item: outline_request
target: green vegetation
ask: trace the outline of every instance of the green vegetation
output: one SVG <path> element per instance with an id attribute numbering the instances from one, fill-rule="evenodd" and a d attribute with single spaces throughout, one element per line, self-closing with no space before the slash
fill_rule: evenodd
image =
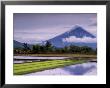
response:
<path id="1" fill-rule="evenodd" d="M 55 68 L 62 67 L 69 65 L 78 64 L 79 63 L 83 63 L 87 61 L 88 60 L 74 60 L 67 59 L 63 60 L 52 60 L 37 62 L 26 63 L 18 64 L 14 64 L 14 75 L 20 75 L 27 74 L 35 72 L 43 71 L 44 70 L 51 69 Z"/>
<path id="2" fill-rule="evenodd" d="M 43 45 L 41 45 L 37 44 L 32 46 L 32 48 L 29 48 L 27 43 L 25 43 L 23 44 L 24 48 L 20 48 L 14 49 L 14 54 L 66 54 L 64 53 L 69 54 L 90 54 L 88 55 L 92 54 L 90 55 L 96 55 L 97 53 L 97 49 L 95 50 L 87 46 L 80 46 L 82 47 L 73 45 L 62 47 L 64 48 L 58 48 L 54 46 L 48 41 Z"/>

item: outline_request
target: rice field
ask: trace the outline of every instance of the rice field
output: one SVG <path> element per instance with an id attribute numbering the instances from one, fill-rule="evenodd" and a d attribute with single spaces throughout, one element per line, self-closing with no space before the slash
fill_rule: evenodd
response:
<path id="1" fill-rule="evenodd" d="M 35 72 L 37 72 L 45 70 L 52 69 L 60 67 L 65 67 L 65 66 L 77 64 L 86 62 L 88 60 L 77 60 L 65 59 L 63 60 L 50 60 L 38 62 L 23 63 L 19 64 L 14 64 L 14 69 L 13 67 L 14 71 L 14 75 L 20 75 L 27 74 Z"/>

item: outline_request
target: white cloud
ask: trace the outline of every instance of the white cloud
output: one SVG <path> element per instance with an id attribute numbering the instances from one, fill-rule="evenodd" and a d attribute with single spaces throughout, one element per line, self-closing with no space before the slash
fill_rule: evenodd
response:
<path id="1" fill-rule="evenodd" d="M 67 31 L 68 29 L 69 31 L 69 28 L 65 28 L 61 26 L 57 26 L 59 27 L 49 28 L 41 29 L 37 29 L 23 30 L 18 30 L 14 31 L 14 39 L 20 42 L 24 42 L 24 41 L 28 43 L 31 43 L 29 42 L 33 43 L 35 40 L 35 42 L 38 41 L 40 42 L 45 41 L 52 38 L 57 36 Z"/>
<path id="2" fill-rule="evenodd" d="M 65 42 L 72 42 L 79 43 L 77 42 L 90 43 L 96 43 L 97 41 L 97 39 L 96 38 L 86 37 L 86 36 L 82 38 L 78 38 L 74 36 L 71 36 L 67 38 L 63 38 L 62 41 Z"/>

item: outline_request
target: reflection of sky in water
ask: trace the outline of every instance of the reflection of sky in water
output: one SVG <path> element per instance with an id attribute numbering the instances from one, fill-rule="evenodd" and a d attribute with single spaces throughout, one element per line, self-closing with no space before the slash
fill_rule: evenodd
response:
<path id="1" fill-rule="evenodd" d="M 97 73 L 97 63 L 93 62 L 89 62 L 87 63 L 79 64 L 75 65 L 67 66 L 63 68 L 59 68 L 48 70 L 43 71 L 39 72 L 38 72 L 27 74 L 25 75 L 32 75 L 30 76 L 35 75 L 35 76 L 38 75 L 96 75 Z"/>
<path id="2" fill-rule="evenodd" d="M 29 60 L 34 59 L 64 59 L 69 57 L 60 57 L 62 56 L 58 57 L 41 57 L 29 56 L 14 56 L 15 59 L 31 59 Z"/>

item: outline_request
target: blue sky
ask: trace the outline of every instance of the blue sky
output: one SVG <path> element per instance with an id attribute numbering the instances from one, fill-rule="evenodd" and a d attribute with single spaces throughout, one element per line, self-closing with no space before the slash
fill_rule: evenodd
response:
<path id="1" fill-rule="evenodd" d="M 14 23 L 14 40 L 24 43 L 25 42 L 31 44 L 39 43 L 46 40 L 50 39 L 65 32 L 69 30 L 76 25 L 80 25 L 81 26 L 91 33 L 96 36 L 97 30 L 97 14 L 95 13 L 15 13 L 13 17 Z"/>

